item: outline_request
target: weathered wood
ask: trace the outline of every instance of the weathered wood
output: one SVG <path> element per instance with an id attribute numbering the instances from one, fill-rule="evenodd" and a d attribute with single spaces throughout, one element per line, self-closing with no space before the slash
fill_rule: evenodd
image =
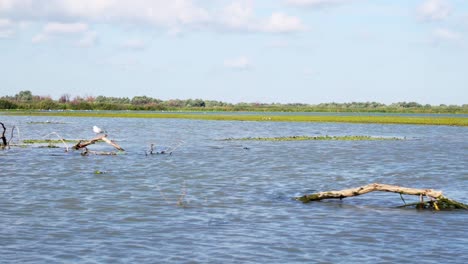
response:
<path id="1" fill-rule="evenodd" d="M 77 144 L 73 146 L 73 149 L 77 150 L 82 148 L 86 148 L 89 145 L 94 144 L 98 141 L 102 139 L 102 138 L 106 136 L 107 135 L 102 135 L 100 136 L 99 136 L 87 141 L 84 141 L 84 142 L 80 140 Z"/>
<path id="2" fill-rule="evenodd" d="M 2 125 L 3 130 L 1 138 L 2 143 L 3 147 L 6 147 L 7 145 L 7 141 L 5 136 L 6 128 L 4 124 L 0 122 L 1 127 Z"/>
<path id="3" fill-rule="evenodd" d="M 395 193 L 420 196 L 420 202 L 416 204 L 424 205 L 426 203 L 423 199 L 424 196 L 430 198 L 431 200 L 428 204 L 432 205 L 437 211 L 440 207 L 444 209 L 468 209 L 468 205 L 444 197 L 442 192 L 431 189 L 420 189 L 410 188 L 393 185 L 374 183 L 364 186 L 336 191 L 332 191 L 320 192 L 299 197 L 295 199 L 305 203 L 327 199 L 342 199 L 360 195 L 375 191 L 393 192 Z"/>
<path id="4" fill-rule="evenodd" d="M 107 137 L 108 136 L 104 134 L 87 141 L 79 141 L 74 147 L 73 145 L 73 149 L 77 150 L 88 146 L 94 144 L 99 141 L 101 141 L 101 140 L 114 147 L 118 150 L 120 151 L 124 151 L 124 149 L 114 142 L 108 139 Z"/>
<path id="5" fill-rule="evenodd" d="M 13 126 L 11 130 L 11 134 L 10 138 L 7 143 L 8 147 L 10 147 L 10 143 L 14 136 L 14 131 L 16 128 L 16 126 Z M 18 136 L 19 134 L 19 129 L 18 131 Z"/>
<path id="6" fill-rule="evenodd" d="M 119 145 L 112 141 L 107 138 L 106 135 L 100 139 L 102 140 L 116 148 L 117 150 L 124 151 L 124 149 L 119 146 Z"/>

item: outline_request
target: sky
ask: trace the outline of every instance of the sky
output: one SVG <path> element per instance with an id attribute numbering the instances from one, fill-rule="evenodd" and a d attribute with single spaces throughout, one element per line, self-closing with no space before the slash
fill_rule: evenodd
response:
<path id="1" fill-rule="evenodd" d="M 50 96 L 55 99 L 64 94 L 83 97 L 100 95 L 118 97 L 148 96 L 164 100 L 197 98 L 229 102 L 294 103 L 361 102 L 374 101 L 387 104 L 405 101 L 413 101 L 423 104 L 468 104 L 468 0 L 218 0 L 0 0 L 0 96 L 16 94 L 20 91 L 29 90 L 35 95 Z"/>

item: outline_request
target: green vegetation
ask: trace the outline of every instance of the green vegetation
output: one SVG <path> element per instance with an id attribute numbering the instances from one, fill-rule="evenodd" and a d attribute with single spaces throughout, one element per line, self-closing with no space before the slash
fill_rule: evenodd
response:
<path id="1" fill-rule="evenodd" d="M 56 144 L 66 142 L 76 142 L 79 140 L 70 140 L 62 139 L 64 140 L 57 139 L 59 140 L 51 139 L 28 139 L 21 141 L 25 144 Z"/>
<path id="2" fill-rule="evenodd" d="M 39 148 L 59 148 L 61 147 L 52 144 L 48 144 L 50 145 L 39 146 Z"/>
<path id="3" fill-rule="evenodd" d="M 49 121 L 45 121 L 43 122 L 27 122 L 27 124 L 66 124 L 63 122 L 55 122 Z"/>
<path id="4" fill-rule="evenodd" d="M 100 111 L 63 111 L 59 112 L 43 111 L 9 111 L 2 114 L 9 115 L 44 116 L 86 117 L 128 118 L 180 118 L 187 119 L 210 120 L 241 121 L 270 121 L 293 122 L 329 122 L 352 123 L 369 123 L 394 124 L 438 125 L 463 126 L 468 126 L 468 118 L 464 117 L 441 117 L 420 116 L 416 117 L 412 116 L 353 116 L 311 115 L 255 115 L 214 114 L 192 113 L 168 113 L 138 112 L 124 111 L 120 112 Z"/>
<path id="5" fill-rule="evenodd" d="M 165 101 L 155 98 L 144 96 L 136 96 L 132 98 L 123 97 L 89 96 L 82 97 L 78 96 L 73 97 L 68 94 L 62 95 L 58 100 L 54 100 L 48 96 L 41 96 L 33 95 L 31 91 L 25 90 L 13 96 L 6 96 L 0 97 L 0 109 L 11 110 L 112 110 L 124 110 L 177 111 L 241 111 L 264 112 L 369 112 L 392 113 L 455 113 L 468 114 L 468 104 L 460 105 L 424 105 L 414 102 L 399 102 L 388 105 L 375 102 L 328 103 L 314 105 L 298 103 L 285 104 L 275 103 L 240 103 L 234 104 L 213 100 L 191 99 L 184 100 L 174 99 Z"/>
<path id="6" fill-rule="evenodd" d="M 353 136 L 349 135 L 345 136 L 330 136 L 327 135 L 323 136 L 299 136 L 277 137 L 270 137 L 272 138 L 264 137 L 258 137 L 254 138 L 250 137 L 244 138 L 233 138 L 223 139 L 226 141 L 238 140 L 247 141 L 295 141 L 318 140 L 328 140 L 351 141 L 365 141 L 388 140 L 402 140 L 402 138 L 392 137 L 385 137 L 359 136 Z"/>
<path id="7" fill-rule="evenodd" d="M 468 105 L 441 105 L 437 106 L 423 105 L 413 102 L 400 102 L 389 105 L 373 102 L 361 103 L 357 102 L 340 104 L 332 103 L 314 105 L 302 104 L 278 104 L 244 103 L 232 104 L 216 101 L 210 101 L 199 99 L 177 100 L 169 100 L 165 101 L 145 96 L 136 96 L 131 99 L 125 98 L 98 96 L 77 97 L 72 98 L 68 94 L 63 95 L 57 100 L 53 100 L 49 97 L 33 95 L 30 91 L 22 91 L 15 95 L 0 97 L 0 109 L 5 109 L 4 115 L 53 116 L 90 117 L 152 118 L 177 118 L 207 120 L 269 121 L 298 122 L 335 122 L 360 123 L 405 124 L 468 126 L 468 118 L 464 117 L 392 116 L 370 116 L 342 115 L 338 116 L 328 115 L 301 115 L 297 112 L 371 112 L 390 113 L 455 113 L 468 114 Z M 236 112 L 240 111 L 263 112 L 295 112 L 299 114 L 293 115 L 278 115 L 270 114 L 266 116 L 259 114 L 245 115 L 206 113 L 211 112 L 230 112 Z M 147 112 L 144 110 L 157 111 L 164 111 L 164 113 Z M 182 111 L 193 113 L 175 113 Z M 44 110 L 57 110 L 55 111 L 42 111 Z M 130 111 L 136 110 L 144 112 Z"/>

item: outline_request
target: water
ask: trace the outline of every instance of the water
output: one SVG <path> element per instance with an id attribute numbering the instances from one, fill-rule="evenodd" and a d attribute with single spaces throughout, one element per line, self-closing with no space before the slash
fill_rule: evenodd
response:
<path id="1" fill-rule="evenodd" d="M 0 151 L 0 263 L 287 263 L 468 263 L 467 213 L 458 211 L 441 212 L 419 211 L 412 209 L 394 209 L 403 203 L 398 194 L 372 193 L 339 201 L 328 201 L 305 204 L 295 201 L 293 197 L 313 192 L 354 187 L 374 182 L 443 190 L 446 196 L 467 203 L 468 175 L 467 160 L 468 140 L 467 127 L 363 124 L 198 121 L 177 119 L 143 119 L 14 117 L 2 116 L 0 120 L 8 126 L 19 126 L 21 139 L 41 138 L 54 131 L 68 139 L 88 139 L 93 137 L 92 125 L 107 129 L 110 138 L 115 140 L 128 151 L 126 155 L 108 156 L 82 156 L 77 152 L 65 153 L 63 149 L 21 148 Z M 294 135 L 359 135 L 405 137 L 405 141 L 310 141 L 286 142 L 221 141 L 226 138 L 289 136 Z M 144 155 L 151 142 L 160 148 L 177 147 L 171 155 Z M 113 147 L 101 143 L 89 146 L 90 150 L 111 151 Z M 32 123 L 46 121 L 58 122 L 46 124 Z M 406 201 L 414 201 L 414 197 L 406 196 Z"/>

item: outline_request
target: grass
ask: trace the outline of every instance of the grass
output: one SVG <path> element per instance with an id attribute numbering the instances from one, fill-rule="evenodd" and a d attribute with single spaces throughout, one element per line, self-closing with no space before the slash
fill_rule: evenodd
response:
<path id="1" fill-rule="evenodd" d="M 124 118 L 177 118 L 186 119 L 209 120 L 240 121 L 258 121 L 281 122 L 327 122 L 350 123 L 366 123 L 389 124 L 435 125 L 464 126 L 468 126 L 468 118 L 464 117 L 424 116 L 345 116 L 332 116 L 322 115 L 318 116 L 310 115 L 259 115 L 213 114 L 193 113 L 189 114 L 185 113 L 163 113 L 121 112 L 90 111 L 80 112 L 75 112 L 71 111 L 63 112 L 46 112 L 34 111 L 28 112 L 24 111 L 10 112 L 1 112 L 2 115 L 42 116 L 82 117 Z"/>
<path id="2" fill-rule="evenodd" d="M 353 141 L 364 141 L 387 140 L 402 140 L 402 138 L 392 137 L 385 137 L 359 136 L 331 136 L 325 135 L 327 136 L 299 136 L 277 137 L 258 137 L 254 138 L 250 137 L 244 138 L 233 138 L 223 139 L 226 141 L 236 140 L 253 141 L 295 141 L 318 140 L 330 140 Z"/>

